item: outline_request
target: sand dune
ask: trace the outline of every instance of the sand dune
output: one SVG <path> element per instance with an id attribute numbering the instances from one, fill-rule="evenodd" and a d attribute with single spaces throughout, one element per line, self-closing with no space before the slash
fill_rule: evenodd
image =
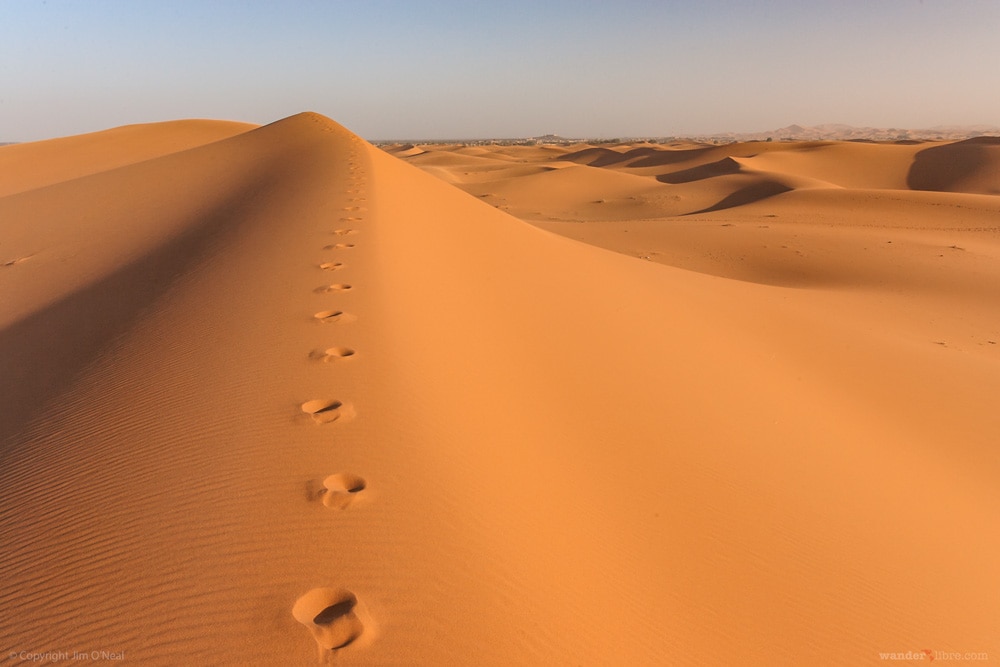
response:
<path id="1" fill-rule="evenodd" d="M 0 145 L 0 196 L 37 188 L 94 173 L 104 171 L 220 140 L 251 129 L 253 125 L 227 121 L 190 121 L 185 121 L 126 126 L 95 133 L 26 144 Z"/>
<path id="2" fill-rule="evenodd" d="M 1000 137 L 980 137 L 928 148 L 919 152 L 908 174 L 908 186 L 917 190 L 964 192 L 1000 195 Z"/>
<path id="3" fill-rule="evenodd" d="M 496 160 L 488 152 L 409 147 L 388 155 L 317 114 L 302 114 L 256 129 L 219 126 L 167 151 L 164 125 L 130 129 L 136 151 L 89 173 L 67 150 L 62 179 L 0 198 L 0 354 L 7 373 L 0 411 L 0 589 L 2 654 L 116 650 L 139 664 L 537 665 L 882 664 L 877 653 L 924 649 L 1000 653 L 996 635 L 1000 496 L 996 491 L 1000 333 L 995 317 L 1000 249 L 1000 199 L 986 193 L 991 152 L 956 180 L 928 170 L 916 180 L 958 193 L 881 188 L 898 177 L 873 175 L 869 187 L 839 184 L 834 161 L 858 158 L 871 146 L 785 146 L 754 155 L 712 147 L 651 150 L 600 167 L 574 150 L 506 147 Z M 932 146 L 908 146 L 912 163 L 962 159 Z M 64 154 L 42 143 L 17 146 L 22 156 Z M 451 176 L 456 187 L 405 162 Z M 75 139 L 99 147 L 101 134 Z"/>

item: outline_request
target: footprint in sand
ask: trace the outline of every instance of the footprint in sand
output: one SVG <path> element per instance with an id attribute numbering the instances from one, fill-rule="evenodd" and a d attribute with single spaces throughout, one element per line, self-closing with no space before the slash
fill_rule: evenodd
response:
<path id="1" fill-rule="evenodd" d="M 313 359 L 325 362 L 332 362 L 350 359 L 356 355 L 356 351 L 352 348 L 336 346 L 328 348 L 325 350 L 315 350 L 308 355 Z"/>
<path id="2" fill-rule="evenodd" d="M 322 250 L 341 250 L 350 249 L 355 247 L 355 245 L 350 243 L 339 243 L 325 246 Z"/>
<path id="3" fill-rule="evenodd" d="M 300 407 L 302 411 L 310 416 L 318 424 L 330 423 L 341 419 L 345 419 L 351 417 L 351 410 L 340 401 L 331 399 L 315 399 L 304 402 Z"/>
<path id="4" fill-rule="evenodd" d="M 344 266 L 344 264 L 340 262 L 323 262 L 318 265 L 320 269 L 332 271 L 338 270 Z"/>
<path id="5" fill-rule="evenodd" d="M 331 475 L 325 478 L 322 483 L 322 488 L 317 490 L 316 495 L 327 508 L 344 509 L 353 503 L 360 493 L 367 487 L 366 481 L 361 477 L 353 473 L 344 472 Z"/>
<path id="6" fill-rule="evenodd" d="M 326 310 L 324 311 L 320 311 L 314 314 L 313 318 L 323 323 L 330 322 L 335 322 L 342 319 L 345 314 L 343 311 L 335 310 Z"/>
<path id="7" fill-rule="evenodd" d="M 317 312 L 313 315 L 313 319 L 318 322 L 324 324 L 343 324 L 355 322 L 357 318 L 356 316 L 339 310 L 326 310 Z"/>
<path id="8" fill-rule="evenodd" d="M 337 229 L 333 231 L 333 235 L 342 236 L 353 235 L 359 233 L 358 230 L 350 228 L 343 228 L 341 229 Z"/>
<path id="9" fill-rule="evenodd" d="M 364 630 L 364 625 L 355 613 L 357 598 L 353 593 L 345 589 L 323 588 L 314 588 L 297 599 L 292 609 L 292 615 L 296 620 L 309 629 L 317 645 L 320 663 L 326 662 L 331 652 L 347 646 L 360 637 Z"/>
<path id="10" fill-rule="evenodd" d="M 29 260 L 32 257 L 30 256 L 25 256 L 6 261 L 1 265 L 4 267 L 11 267 Z"/>
<path id="11" fill-rule="evenodd" d="M 345 292 L 353 289 L 352 285 L 348 284 L 333 284 L 324 286 L 314 289 L 315 294 L 316 293 Z"/>

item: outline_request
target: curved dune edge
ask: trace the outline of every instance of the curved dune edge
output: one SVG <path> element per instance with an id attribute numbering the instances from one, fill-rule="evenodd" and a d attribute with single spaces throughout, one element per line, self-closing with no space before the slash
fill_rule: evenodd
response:
<path id="1" fill-rule="evenodd" d="M 132 164 L 222 140 L 255 128 L 253 124 L 213 120 L 185 120 L 124 126 L 99 132 L 29 143 L 0 146 L 0 189 L 1 197 Z"/>
<path id="2" fill-rule="evenodd" d="M 46 379 L 23 401 L 21 384 L 9 391 L 30 416 L 5 436 L 0 454 L 1 605 L 18 613 L 0 617 L 5 651 L 103 647 L 144 664 L 175 664 L 177 654 L 202 664 L 355 664 L 823 664 L 834 654 L 853 664 L 876 663 L 880 652 L 923 647 L 996 652 L 998 512 L 995 408 L 1000 365 L 835 312 L 811 290 L 786 290 L 643 262 L 542 231 L 374 149 L 325 117 L 302 114 L 216 143 L 45 189 L 55 194 L 45 209 L 40 193 L 0 199 L 0 207 L 31 206 L 52 230 L 62 200 L 105 238 L 130 219 L 147 221 L 125 240 L 81 248 L 90 276 L 83 286 L 67 286 L 60 271 L 76 245 L 52 243 L 6 273 L 31 269 L 38 301 L 13 304 L 7 323 L 45 314 L 62 347 L 74 350 L 71 332 L 89 313 L 62 310 L 62 302 L 81 301 L 108 316 L 77 356 L 33 357 Z M 46 339 L 42 329 L 0 347 L 5 361 Z M 118 210 L 104 206 L 128 191 Z"/>

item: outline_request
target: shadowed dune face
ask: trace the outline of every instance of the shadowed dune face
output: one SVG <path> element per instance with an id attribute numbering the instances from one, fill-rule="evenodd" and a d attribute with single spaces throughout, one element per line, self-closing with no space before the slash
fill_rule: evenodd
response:
<path id="1" fill-rule="evenodd" d="M 15 169 L 13 178 L 0 184 L 15 183 L 19 192 L 0 199 L 0 218 L 10 222 L 3 230 L 5 248 L 20 247 L 33 261 L 0 276 L 6 293 L 0 317 L 0 349 L 7 382 L 20 388 L 0 403 L 0 440 L 16 432 L 37 408 L 107 344 L 134 323 L 136 318 L 214 245 L 225 242 L 227 230 L 269 185 L 254 165 L 234 163 L 218 169 L 207 179 L 195 174 L 186 178 L 176 154 L 144 159 L 162 151 L 188 149 L 196 138 L 208 145 L 228 138 L 237 130 L 246 131 L 248 126 L 220 123 L 218 127 L 195 122 L 193 130 L 181 124 L 167 123 L 17 146 L 19 157 L 40 155 L 27 174 Z M 173 192 L 150 191 L 143 184 L 158 181 L 182 188 L 188 194 L 180 203 Z M 142 135 L 151 138 L 131 153 L 125 147 Z M 203 147 L 203 161 L 227 147 Z M 42 185 L 21 192 L 26 184 Z M 59 183 L 49 183 L 52 177 L 66 179 Z M 51 153 L 59 159 L 46 161 Z"/>
<path id="2" fill-rule="evenodd" d="M 741 187 L 726 196 L 714 205 L 698 211 L 693 212 L 693 214 L 706 213 L 738 207 L 757 202 L 792 190 L 792 188 L 780 182 L 768 180 L 762 180 L 755 183 Z"/>
<path id="3" fill-rule="evenodd" d="M 740 164 L 730 157 L 726 157 L 719 161 L 664 174 L 659 175 L 655 178 L 661 182 L 671 184 L 689 183 L 717 176 L 735 174 L 740 172 Z"/>
<path id="4" fill-rule="evenodd" d="M 559 157 L 560 160 L 569 161 L 590 166 L 607 166 L 611 164 L 615 164 L 624 160 L 623 153 L 608 148 L 598 147 L 592 147 L 579 150 Z"/>
<path id="5" fill-rule="evenodd" d="M 588 148 L 561 156 L 559 159 L 595 167 L 601 167 L 618 166 L 630 162 L 632 166 L 637 166 L 636 161 L 655 155 L 669 161 L 674 154 L 665 152 L 652 147 L 641 147 L 620 151 L 600 147 L 596 148 Z M 689 159 L 690 155 L 677 151 L 677 161 Z"/>
<path id="6" fill-rule="evenodd" d="M 917 190 L 963 192 L 1000 195 L 1000 137 L 981 137 L 928 148 L 917 153 L 907 178 L 908 187 Z"/>

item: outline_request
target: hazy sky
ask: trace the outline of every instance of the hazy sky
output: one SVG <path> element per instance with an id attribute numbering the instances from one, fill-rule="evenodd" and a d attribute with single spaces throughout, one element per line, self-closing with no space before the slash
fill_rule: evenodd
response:
<path id="1" fill-rule="evenodd" d="M 559 135 L 603 137 L 769 130 L 793 123 L 806 125 L 831 122 L 888 127 L 1000 123 L 1000 0 L 671 0 L 379 1 L 302 2 L 134 0 L 108 1 L 0 0 L 0 141 L 24 141 L 97 130 L 124 124 L 189 117 L 222 118 L 267 123 L 306 109 L 326 114 L 368 139 Z"/>

